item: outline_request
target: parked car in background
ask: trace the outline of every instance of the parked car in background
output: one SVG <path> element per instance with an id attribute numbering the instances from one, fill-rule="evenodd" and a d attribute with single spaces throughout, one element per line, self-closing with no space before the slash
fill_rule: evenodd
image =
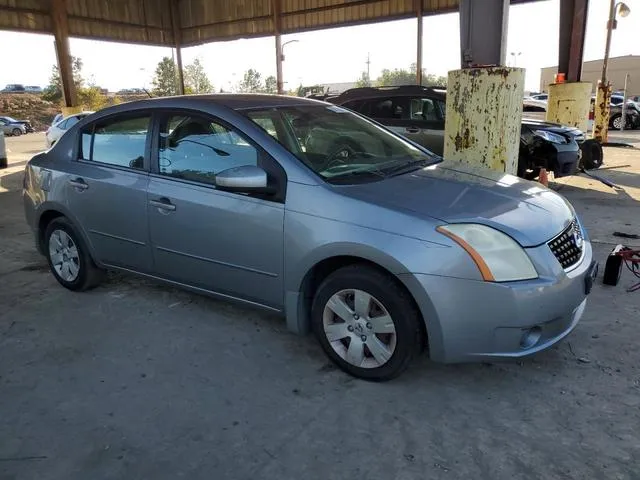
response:
<path id="1" fill-rule="evenodd" d="M 25 91 L 29 93 L 33 93 L 38 94 L 43 92 L 43 89 L 39 86 L 25 86 Z"/>
<path id="2" fill-rule="evenodd" d="M 530 99 L 535 100 L 548 102 L 548 93 L 540 93 L 542 94 L 538 94 L 530 96 Z"/>
<path id="3" fill-rule="evenodd" d="M 0 92 L 3 93 L 25 93 L 25 89 L 24 85 L 20 84 L 9 84 L 5 86 L 5 88 Z"/>
<path id="4" fill-rule="evenodd" d="M 29 120 L 18 120 L 8 116 L 0 116 L 0 119 L 4 120 L 9 123 L 12 124 L 20 124 L 24 126 L 25 133 L 30 133 L 34 132 L 34 128 Z"/>
<path id="5" fill-rule="evenodd" d="M 90 111 L 71 115 L 59 121 L 47 129 L 45 135 L 45 139 L 47 148 L 52 147 L 62 136 L 66 131 L 87 116 L 94 113 Z"/>
<path id="6" fill-rule="evenodd" d="M 546 112 L 548 104 L 546 100 L 538 100 L 527 98 L 523 99 L 523 112 Z"/>
<path id="7" fill-rule="evenodd" d="M 27 133 L 26 126 L 22 123 L 18 123 L 10 121 L 10 117 L 0 117 L 0 128 L 2 128 L 4 134 L 10 136 L 19 136 Z"/>
<path id="8" fill-rule="evenodd" d="M 640 128 L 640 107 L 635 101 L 628 100 L 625 110 L 626 119 L 624 129 L 631 130 Z M 622 130 L 622 103 L 615 105 L 610 103 L 609 125 L 609 129 Z M 591 99 L 591 105 L 589 119 L 590 129 L 592 129 L 595 112 L 595 95 L 593 95 Z"/>
<path id="9" fill-rule="evenodd" d="M 100 283 L 104 269 L 117 269 L 283 314 L 290 329 L 300 332 L 311 326 L 328 357 L 352 376 L 385 381 L 400 374 L 424 348 L 435 362 L 485 361 L 522 357 L 547 349 L 569 335 L 582 317 L 597 268 L 586 231 L 570 202 L 555 192 L 510 175 L 448 162 L 368 119 L 339 106 L 297 97 L 253 94 L 161 98 L 110 106 L 78 122 L 50 149 L 33 157 L 26 166 L 23 195 L 26 218 L 57 282 L 71 290 L 85 290 Z"/>
<path id="10" fill-rule="evenodd" d="M 446 92 L 442 89 L 412 85 L 395 87 L 370 87 L 350 89 L 335 97 L 326 99 L 369 117 L 441 156 L 444 148 L 444 139 Z M 578 168 L 581 152 L 578 142 L 584 141 L 584 134 L 579 129 L 540 121 L 523 119 L 521 129 L 521 138 L 518 167 L 518 176 L 531 179 L 537 176 L 542 167 L 554 172 L 555 177 L 560 177 L 574 174 Z"/>

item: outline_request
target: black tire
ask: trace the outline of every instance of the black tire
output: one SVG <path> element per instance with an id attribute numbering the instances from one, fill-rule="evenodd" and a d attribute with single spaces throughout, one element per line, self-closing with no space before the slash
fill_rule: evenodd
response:
<path id="1" fill-rule="evenodd" d="M 22 135 L 22 130 L 18 128 L 14 128 L 12 131 L 12 136 L 18 136 Z"/>
<path id="2" fill-rule="evenodd" d="M 371 267 L 363 265 L 350 265 L 335 271 L 325 279 L 315 293 L 311 313 L 312 328 L 324 351 L 334 363 L 346 372 L 356 377 L 373 381 L 384 381 L 392 379 L 402 373 L 421 350 L 425 343 L 421 316 L 408 292 L 402 288 L 394 278 Z M 334 294 L 347 289 L 361 290 L 369 294 L 382 304 L 391 317 L 395 328 L 396 340 L 395 348 L 390 358 L 383 364 L 377 367 L 369 368 L 356 366 L 346 361 L 333 349 L 324 331 L 323 316 L 326 304 Z"/>
<path id="3" fill-rule="evenodd" d="M 603 150 L 601 145 L 595 140 L 591 139 L 586 141 L 581 145 L 582 155 L 581 162 L 581 166 L 586 170 L 598 169 L 602 166 L 603 162 Z"/>
<path id="4" fill-rule="evenodd" d="M 77 232 L 71 222 L 65 217 L 57 217 L 50 222 L 45 229 L 44 240 L 44 250 L 51 272 L 59 283 L 70 290 L 77 291 L 82 291 L 90 289 L 100 284 L 104 276 L 104 271 L 97 267 L 90 256 L 81 236 Z M 61 277 L 54 267 L 50 251 L 50 242 L 52 242 L 52 234 L 57 231 L 62 231 L 67 234 L 72 241 L 76 248 L 78 253 L 78 271 L 77 275 L 73 280 L 69 281 Z"/>
<path id="5" fill-rule="evenodd" d="M 610 119 L 609 123 L 609 127 L 612 129 L 621 130 L 621 127 L 616 127 L 614 126 L 614 122 L 622 117 L 620 113 L 613 115 Z"/>

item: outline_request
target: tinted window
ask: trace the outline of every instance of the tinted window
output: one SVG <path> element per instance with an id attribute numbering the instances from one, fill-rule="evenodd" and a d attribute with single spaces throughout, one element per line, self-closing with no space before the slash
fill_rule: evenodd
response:
<path id="1" fill-rule="evenodd" d="M 409 118 L 409 99 L 402 97 L 388 97 L 386 98 L 379 98 L 370 100 L 366 102 L 368 108 L 369 116 L 378 119 L 405 119 Z"/>
<path id="2" fill-rule="evenodd" d="M 211 120 L 193 116 L 172 116 L 164 123 L 160 136 L 159 154 L 158 165 L 160 174 L 183 179 L 213 184 L 217 173 L 233 167 L 258 164 L 258 152 L 256 148 L 249 144 L 242 135 L 218 123 Z"/>
<path id="3" fill-rule="evenodd" d="M 79 122 L 80 118 L 81 117 L 71 117 L 65 121 L 67 123 L 66 124 L 63 128 L 61 125 L 61 128 L 65 129 L 65 130 L 70 128 L 74 125 Z"/>
<path id="4" fill-rule="evenodd" d="M 427 98 L 412 98 L 410 106 L 410 115 L 411 120 L 435 121 L 439 121 L 442 119 L 434 100 Z"/>
<path id="5" fill-rule="evenodd" d="M 90 139 L 92 134 L 88 131 L 83 132 L 82 139 L 82 159 L 113 165 L 138 169 L 143 169 L 147 133 L 149 129 L 150 116 L 146 115 L 140 117 L 110 120 L 95 124 L 93 131 L 93 141 L 92 150 Z"/>
<path id="6" fill-rule="evenodd" d="M 58 129 L 66 130 L 67 128 L 68 122 L 69 124 L 69 119 L 68 119 L 66 120 L 65 120 L 56 125 Z"/>

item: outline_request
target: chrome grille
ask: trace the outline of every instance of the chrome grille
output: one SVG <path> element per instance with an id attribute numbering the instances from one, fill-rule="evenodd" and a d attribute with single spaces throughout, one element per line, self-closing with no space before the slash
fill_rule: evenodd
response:
<path id="1" fill-rule="evenodd" d="M 564 269 L 568 269 L 578 263 L 582 256 L 584 245 L 584 240 L 581 229 L 575 218 L 568 227 L 558 236 L 547 243 L 552 252 Z"/>

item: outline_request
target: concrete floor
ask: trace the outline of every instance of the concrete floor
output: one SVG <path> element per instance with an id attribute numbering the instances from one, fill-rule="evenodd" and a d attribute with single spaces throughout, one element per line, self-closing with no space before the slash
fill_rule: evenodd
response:
<path id="1" fill-rule="evenodd" d="M 600 479 L 638 479 L 640 474 L 640 357 L 638 325 L 640 318 L 640 293 L 624 293 L 633 278 L 626 272 L 617 288 L 595 287 L 583 321 L 568 339 L 551 350 L 521 362 L 449 366 L 436 365 L 423 357 L 397 381 L 378 385 L 355 380 L 332 367 L 312 337 L 298 338 L 287 332 L 282 319 L 126 276 L 111 275 L 108 282 L 91 292 L 76 295 L 59 286 L 34 248 L 32 236 L 23 220 L 20 191 L 24 161 L 44 146 L 41 134 L 7 139 L 11 168 L 0 172 L 0 461 L 0 479 L 290 479 Z M 640 150 L 605 149 L 606 167 L 627 166 L 598 172 L 624 188 L 619 192 L 587 178 L 576 177 L 553 184 L 579 209 L 593 238 L 596 255 L 602 262 L 617 240 L 612 231 L 640 234 Z"/>

